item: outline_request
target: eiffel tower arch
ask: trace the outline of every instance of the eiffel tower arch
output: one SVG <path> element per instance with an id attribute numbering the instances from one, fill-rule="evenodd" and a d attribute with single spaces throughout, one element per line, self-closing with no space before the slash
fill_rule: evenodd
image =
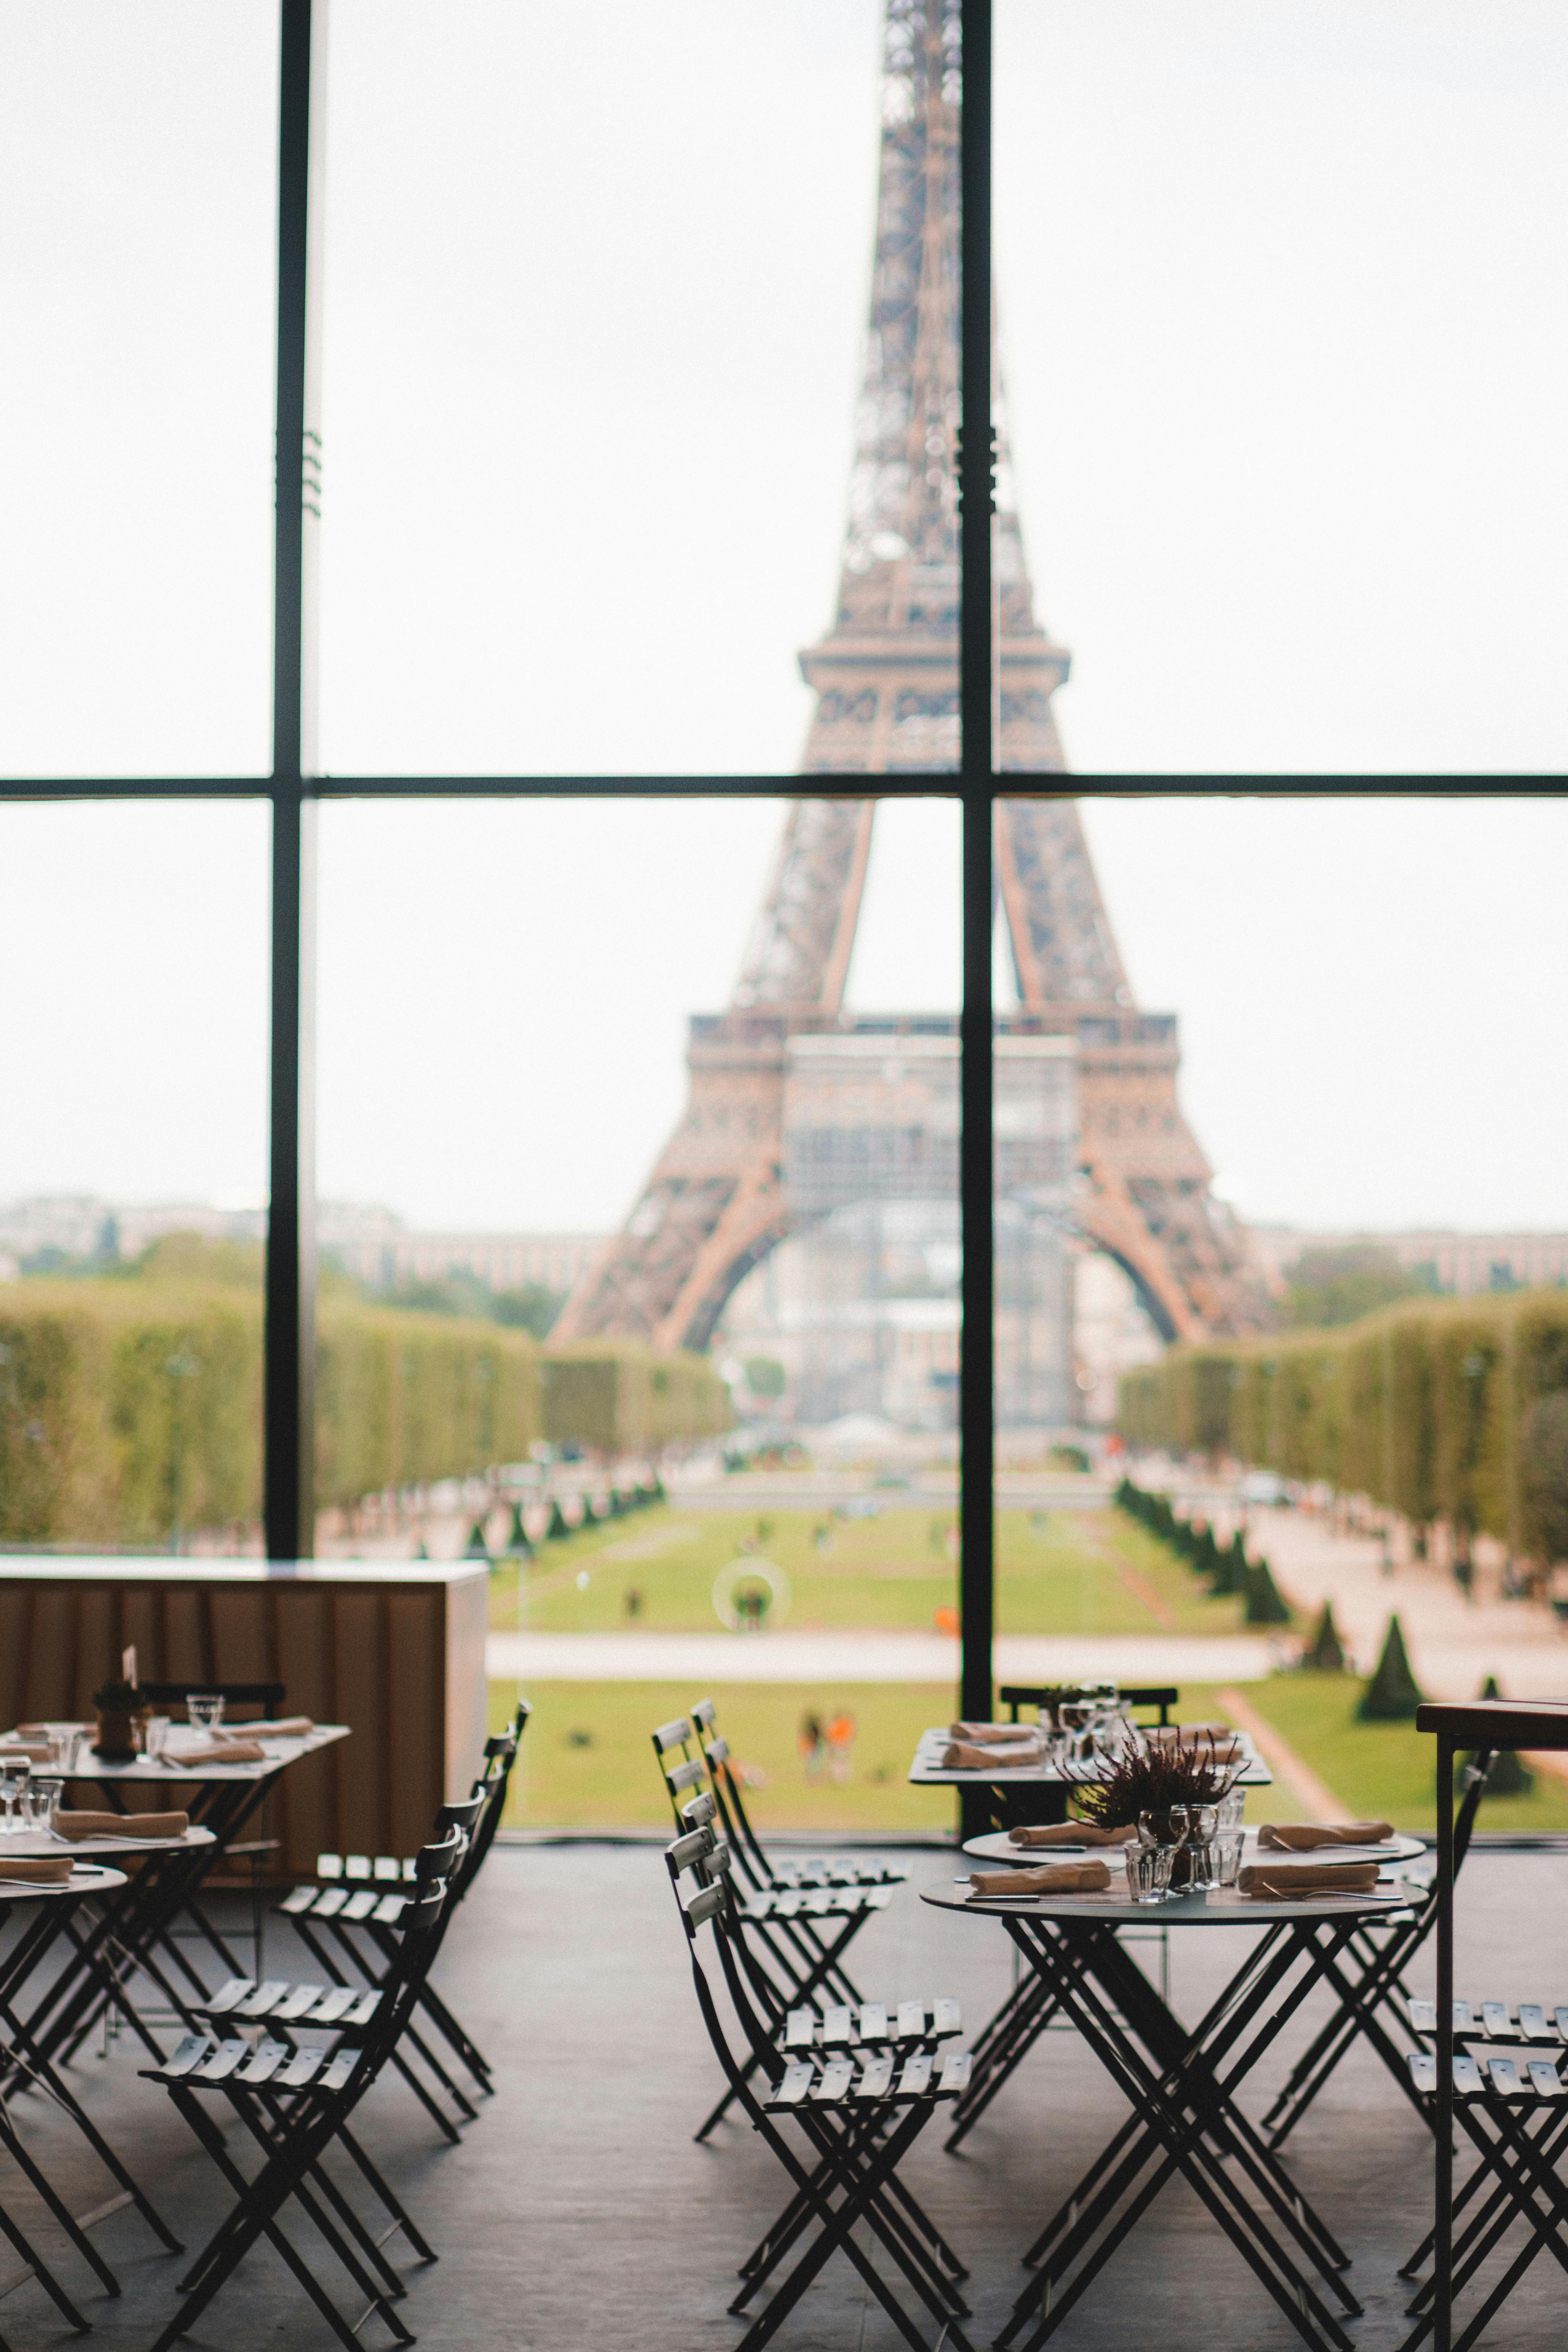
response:
<path id="1" fill-rule="evenodd" d="M 878 213 L 868 326 L 837 608 L 830 627 L 799 659 L 816 699 L 802 764 L 807 776 L 958 768 L 958 530 L 954 450 L 959 415 L 957 0 L 887 0 Z M 996 740 L 1001 771 L 1020 776 L 1020 794 L 996 803 L 995 874 L 1016 976 L 1019 1010 L 997 1024 L 1013 1037 L 1068 1040 L 1076 1055 L 1081 1180 L 1076 1214 L 1086 1240 L 1121 1264 L 1163 1336 L 1190 1339 L 1255 1327 L 1263 1300 L 1240 1228 L 1211 1190 L 1212 1172 L 1179 1108 L 1177 1018 L 1135 1008 L 1069 790 L 1051 701 L 1070 661 L 1037 619 L 1012 480 L 1005 405 L 998 383 Z M 795 799 L 727 1011 L 690 1021 L 688 1104 L 626 1223 L 573 1291 L 557 1327 L 558 1337 L 637 1336 L 661 1349 L 706 1348 L 731 1294 L 796 1223 L 784 1171 L 784 1104 L 791 1041 L 845 1029 L 845 992 L 871 845 L 874 798 Z"/>

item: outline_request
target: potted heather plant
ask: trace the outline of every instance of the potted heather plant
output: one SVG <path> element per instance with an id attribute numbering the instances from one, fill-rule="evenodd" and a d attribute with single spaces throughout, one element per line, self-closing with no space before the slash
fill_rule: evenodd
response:
<path id="1" fill-rule="evenodd" d="M 1230 1791 L 1235 1777 L 1195 1748 L 1177 1746 L 1125 1754 L 1100 1781 L 1082 1789 L 1077 1801 L 1080 1816 L 1105 1830 L 1134 1826 L 1147 1814 L 1160 1843 L 1176 1843 L 1179 1833 L 1171 1818 L 1177 1808 L 1218 1804 Z M 1177 1854 L 1171 1879 L 1173 1890 L 1189 1883 L 1192 1866 L 1184 1851 Z"/>
<path id="2" fill-rule="evenodd" d="M 98 1714 L 97 1738 L 92 1752 L 105 1762 L 123 1763 L 134 1760 L 140 1743 L 142 1707 L 141 1694 L 135 1685 L 124 1680 L 111 1680 L 93 1694 L 93 1703 Z"/>

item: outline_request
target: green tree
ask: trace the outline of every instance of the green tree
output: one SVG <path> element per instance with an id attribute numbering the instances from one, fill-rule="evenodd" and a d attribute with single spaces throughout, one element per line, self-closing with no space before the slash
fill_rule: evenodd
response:
<path id="1" fill-rule="evenodd" d="M 1363 1317 L 1434 1286 L 1423 1269 L 1419 1275 L 1402 1266 L 1392 1250 L 1371 1243 L 1304 1251 L 1287 1273 L 1286 1320 L 1296 1328 L 1333 1328 L 1357 1321 Z"/>
<path id="2" fill-rule="evenodd" d="M 1333 1617 L 1331 1602 L 1325 1601 L 1311 1643 L 1303 1654 L 1300 1663 L 1304 1671 L 1338 1675 L 1345 1670 L 1345 1655 Z"/>
<path id="3" fill-rule="evenodd" d="M 1384 1648 L 1375 1674 L 1366 1686 L 1357 1709 L 1359 1719 L 1365 1721 L 1402 1721 L 1413 1719 L 1424 1697 L 1411 1669 L 1397 1614 L 1391 1617 Z"/>

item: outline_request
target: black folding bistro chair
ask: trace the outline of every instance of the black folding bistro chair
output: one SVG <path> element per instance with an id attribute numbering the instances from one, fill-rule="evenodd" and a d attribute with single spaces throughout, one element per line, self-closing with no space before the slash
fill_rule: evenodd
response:
<path id="1" fill-rule="evenodd" d="M 1568 2273 L 1568 2182 L 1563 2170 L 1568 2149 L 1568 2096 L 1561 2069 L 1568 2032 L 1568 2004 L 1548 2012 L 1542 2004 L 1521 2003 L 1515 2019 L 1504 2003 L 1483 2002 L 1479 2018 L 1470 2001 L 1454 2001 L 1453 2117 L 1478 2154 L 1478 2163 L 1452 2197 L 1451 2296 L 1461 2296 L 1522 2224 L 1522 2240 L 1452 2343 L 1452 2352 L 1469 2352 L 1543 2251 Z M 1408 2056 L 1411 2084 L 1436 2132 L 1436 2058 L 1425 2048 Z M 1407 2308 L 1415 2324 L 1400 2352 L 1415 2352 L 1434 2326 L 1435 2274 L 1428 2275 Z M 1400 2274 L 1414 2279 L 1432 2262 L 1436 2232 L 1429 2232 Z"/>
<path id="2" fill-rule="evenodd" d="M 379 1982 L 392 1960 L 413 1863 L 405 1859 L 348 1857 L 353 1871 L 320 1873 L 327 1883 L 297 1887 L 277 1906 L 334 1983 Z M 527 1703 L 520 1701 L 512 1727 L 486 1742 L 484 1768 L 464 1806 L 443 1808 L 436 1834 L 458 1821 L 469 1841 L 452 1888 L 448 1921 L 468 1894 L 490 1850 L 503 1815 L 521 1736 L 531 1711 Z M 479 2048 L 428 1980 L 421 1990 L 420 2008 L 483 2094 L 493 2091 L 492 2071 Z M 407 2039 L 465 2121 L 475 2119 L 478 2110 L 412 2027 Z M 457 2132 L 412 2076 L 411 2083 L 448 2140 L 456 2141 Z M 342 1857 L 322 1855 L 318 1864 L 341 1862 Z"/>
<path id="3" fill-rule="evenodd" d="M 791 2001 L 797 2004 L 821 1995 L 837 2003 L 858 2004 L 863 1996 L 843 1964 L 843 1953 L 871 1915 L 891 1901 L 892 1885 L 767 1884 L 754 1864 L 740 1874 L 748 1931 L 765 1952 Z M 681 1717 L 655 1730 L 652 1738 L 679 1830 L 724 1819 L 711 1779 L 712 1769 L 689 1718 Z M 729 2110 L 731 2095 L 727 2090 L 695 2136 L 700 2142 Z M 672 1764 L 669 1755 L 679 1748 L 681 1759 Z"/>
<path id="4" fill-rule="evenodd" d="M 927 2339 L 854 2233 L 863 2227 L 938 2327 L 936 2343 L 972 2352 L 960 2323 L 969 2314 L 958 2289 L 965 2272 L 897 2177 L 899 2167 L 938 2106 L 953 2096 L 967 2074 L 967 2058 L 955 2051 L 940 2059 L 929 2046 L 909 2055 L 869 2035 L 854 2050 L 822 2044 L 803 2030 L 787 2051 L 775 2046 L 775 2015 L 755 2006 L 751 1975 L 734 1938 L 729 1848 L 705 1823 L 667 1849 L 667 1863 L 679 1904 L 682 1880 L 689 1872 L 697 1889 L 680 1907 L 699 2004 L 715 2053 L 751 2123 L 784 2168 L 793 2191 L 777 2221 L 742 2268 L 742 2286 L 730 2309 L 740 2315 L 793 2253 L 796 2257 L 736 2350 L 755 2352 L 773 2336 L 836 2250 L 842 2251 L 906 2341 L 923 2351 Z M 736 2037 L 727 2031 L 699 1937 L 708 1927 Z"/>
<path id="5" fill-rule="evenodd" d="M 955 2106 L 944 2147 L 950 2153 L 957 2149 L 1058 2014 L 1059 2003 L 1037 1974 L 1030 1970 L 1016 1974 L 1014 1988 L 974 2042 L 972 2054 L 973 2064 L 969 2084 Z M 1121 1689 L 1120 1696 L 1136 1707 L 1157 1709 L 1159 1726 L 1168 1727 L 1171 1709 L 1179 1704 L 1179 1688 L 1173 1686 Z M 1021 1706 L 1041 1709 L 1058 1695 L 1053 1686 L 1001 1685 L 997 1703 L 1008 1706 L 1010 1721 L 1019 1722 Z M 1161 1948 L 1163 1992 L 1168 1992 L 1167 1930 L 1157 1927 L 1133 1930 L 1128 1940 L 1159 1940 Z"/>
<path id="6" fill-rule="evenodd" d="M 463 1832 L 454 1827 L 443 1840 L 421 1851 L 395 1965 L 381 1986 L 370 1989 L 267 1986 L 214 2015 L 222 2026 L 262 2024 L 268 2029 L 258 2042 L 195 2032 L 148 2079 L 162 2083 L 236 2196 L 234 2206 L 178 2285 L 184 2301 L 153 2348 L 163 2352 L 187 2332 L 257 2242 L 266 2237 L 349 2352 L 370 2318 L 379 2316 L 399 2346 L 416 2341 L 392 2305 L 405 2290 L 384 2247 L 398 2230 L 422 2262 L 437 2258 L 350 2127 L 350 2118 L 396 2052 L 417 2004 L 419 1990 L 438 1947 L 452 1880 L 466 1846 Z M 283 2225 L 290 2202 L 307 2218 L 367 2302 L 360 2318 L 351 2326 Z M 377 2239 L 324 2167 L 334 2145 L 343 2149 L 391 2220 Z M 221 2095 L 262 2153 L 260 2166 L 247 2179 L 205 2100 Z M 334 2042 L 300 2046 L 302 2029 L 330 2027 Z"/>
<path id="7" fill-rule="evenodd" d="M 1263 2122 L 1272 2151 L 1282 2146 L 1358 2038 L 1364 2038 L 1419 2114 L 1430 2124 L 1433 2110 L 1419 2095 L 1409 2070 L 1408 2054 L 1413 2040 L 1421 2050 L 1435 2048 L 1435 2027 L 1420 2023 L 1420 2008 L 1410 1993 L 1405 1972 L 1436 1926 L 1439 1898 L 1435 1885 L 1413 1898 L 1411 1909 L 1385 1915 L 1357 1928 L 1341 1960 L 1325 1972 L 1337 2000 L 1332 2014 L 1297 2063 Z M 1482 1753 L 1466 1770 L 1466 1789 L 1455 1818 L 1454 1872 L 1458 1874 L 1466 1855 L 1492 1757 Z"/>
<path id="8" fill-rule="evenodd" d="M 962 2031 L 961 2006 L 954 1997 L 867 2002 L 835 1967 L 835 1954 L 860 1923 L 849 1895 L 829 1889 L 804 1896 L 795 1890 L 760 1895 L 737 1885 L 732 1874 L 733 1847 L 722 1839 L 716 1849 L 724 1854 L 731 1940 L 743 1957 L 760 2009 L 774 2020 L 780 2032 L 811 2031 L 832 2045 L 847 2046 L 860 2037 L 857 2020 L 866 2021 L 864 2030 L 904 2046 L 923 2037 L 934 2043 Z M 707 1829 L 718 1837 L 716 1806 L 711 1793 L 704 1790 L 680 1807 L 677 1824 L 686 1834 Z M 832 1917 L 831 1904 L 845 1906 L 846 1918 L 836 1940 L 810 1941 L 800 1932 Z M 735 2094 L 728 2086 L 694 2137 L 702 2142 L 729 2110 Z M 804 1920 L 795 1906 L 807 1898 L 826 1908 Z M 746 2073 L 756 2071 L 755 2056 L 744 2062 Z"/>

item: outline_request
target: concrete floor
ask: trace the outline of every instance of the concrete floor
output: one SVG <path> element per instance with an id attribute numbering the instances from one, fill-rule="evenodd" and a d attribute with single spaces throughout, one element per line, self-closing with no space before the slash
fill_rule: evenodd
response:
<path id="1" fill-rule="evenodd" d="M 781 2174 L 748 2130 L 730 2124 L 700 2149 L 689 2137 L 717 2086 L 687 1972 L 685 1947 L 657 1847 L 498 1847 L 442 1958 L 445 1988 L 498 2066 L 499 2093 L 455 2150 L 445 2147 L 402 2087 L 377 2087 L 363 2134 L 442 2258 L 409 2273 L 405 2320 L 431 2352 L 572 2352 L 609 2346 L 638 2352 L 728 2351 L 742 2330 L 725 2312 L 735 2264 L 782 2202 Z M 1093 2057 L 1069 2034 L 1051 2034 L 953 2159 L 932 2131 L 910 2161 L 909 2178 L 973 2269 L 973 2344 L 987 2344 L 1022 2283 L 1017 2255 L 1124 2112 Z M 1351 2333 L 1365 2352 L 1391 2352 L 1406 2331 L 1396 2270 L 1429 2223 L 1431 2158 L 1425 2133 L 1376 2063 L 1349 2061 L 1292 2144 L 1296 2175 L 1354 2256 L 1353 2283 L 1367 2309 Z M 1069 2352 L 1120 2352 L 1155 2342 L 1173 2352 L 1269 2351 L 1299 2341 L 1185 2189 L 1167 2189 L 1054 2340 Z M 1563 1997 L 1568 1862 L 1500 1853 L 1473 1858 L 1464 1885 L 1460 1990 L 1516 2000 Z M 1010 1982 L 1011 1949 L 996 1922 L 934 1913 L 910 1887 L 860 1937 L 855 1973 L 874 1997 L 955 1991 L 977 2028 Z M 224 2208 L 216 2175 L 161 2090 L 142 2081 L 125 2040 L 76 2069 L 83 2097 L 188 2240 L 195 2241 Z M 191 2342 L 216 2352 L 304 2352 L 333 2339 L 269 2249 L 259 2250 L 209 2310 Z M 107 2344 L 147 2347 L 169 2316 L 174 2260 L 153 2249 L 139 2221 L 121 2212 L 95 2233 L 125 2293 L 104 2298 L 68 2249 L 58 2269 Z M 843 2259 L 836 2259 L 780 2334 L 784 2352 L 879 2352 L 900 2340 Z M 1488 2339 L 1510 2352 L 1558 2352 L 1568 2326 L 1568 2281 L 1542 2262 Z M 100 2201 L 104 2177 L 56 2117 L 29 2097 L 17 2109 L 26 2141 L 80 2210 Z M 1189 2017 L 1237 1962 L 1241 1929 L 1174 1937 L 1173 1998 Z M 16 2352 L 40 2352 L 71 2339 L 33 2282 L 0 2300 L 0 2330 Z M 29 2228 L 35 2210 L 9 2165 L 0 2165 L 0 2191 Z M 305 1975 L 279 1922 L 267 1973 Z M 952 1877 L 950 1855 L 916 1853 L 915 1885 Z M 1260 2113 L 1267 2084 L 1255 2082 L 1245 2103 Z M 0 2294 L 16 2274 L 0 2249 Z"/>

